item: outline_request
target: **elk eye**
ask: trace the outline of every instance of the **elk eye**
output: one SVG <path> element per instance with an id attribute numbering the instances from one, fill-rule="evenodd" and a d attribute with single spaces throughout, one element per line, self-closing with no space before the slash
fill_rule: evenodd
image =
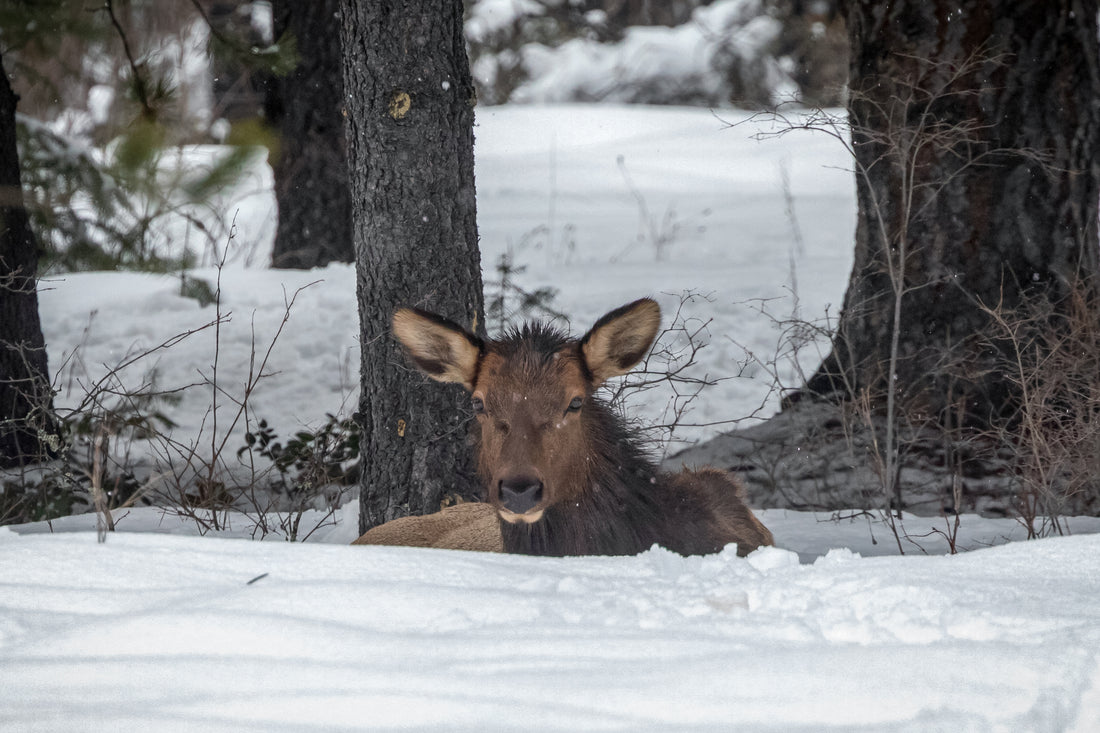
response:
<path id="1" fill-rule="evenodd" d="M 578 397 L 573 398 L 568 407 L 566 412 L 576 412 L 580 410 L 583 404 L 583 398 L 578 396 Z"/>
<path id="2" fill-rule="evenodd" d="M 477 414 L 483 414 L 485 411 L 485 407 L 484 402 L 481 398 L 475 397 L 472 400 L 472 407 L 473 411 Z"/>

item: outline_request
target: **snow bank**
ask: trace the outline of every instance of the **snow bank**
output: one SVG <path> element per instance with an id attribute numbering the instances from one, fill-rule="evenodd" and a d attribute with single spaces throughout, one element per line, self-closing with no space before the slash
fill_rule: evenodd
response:
<path id="1" fill-rule="evenodd" d="M 96 545 L 94 534 L 20 536 L 0 529 L 0 720 L 5 730 L 330 730 L 340 728 L 443 730 L 847 730 L 1094 730 L 1100 718 L 1099 536 L 1073 537 L 1015 544 L 953 557 L 862 558 L 848 550 L 835 550 L 811 565 L 801 565 L 793 552 L 769 547 L 740 560 L 731 548 L 716 556 L 683 558 L 657 548 L 637 557 L 550 559 L 394 548 L 321 546 L 122 534 Z"/>

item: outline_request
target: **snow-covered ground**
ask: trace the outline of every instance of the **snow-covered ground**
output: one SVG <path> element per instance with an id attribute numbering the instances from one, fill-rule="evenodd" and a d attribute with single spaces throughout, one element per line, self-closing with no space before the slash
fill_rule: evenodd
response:
<path id="1" fill-rule="evenodd" d="M 1 529 L 0 551 L 0 729 L 7 731 L 533 730 L 706 731 L 1100 731 L 1100 535 L 1015 543 L 953 556 L 863 557 L 842 547 L 806 565 L 789 549 L 766 548 L 740 560 L 731 548 L 716 556 L 684 558 L 656 548 L 636 557 L 548 559 L 415 549 L 264 542 L 120 532 L 98 545 L 94 533 L 20 535 Z M 782 544 L 826 539 L 836 526 L 805 515 L 787 523 L 774 510 L 764 514 Z M 855 547 L 869 546 L 867 526 L 859 522 Z"/>
<path id="2" fill-rule="evenodd" d="M 907 518 L 905 554 L 876 517 L 762 512 L 778 543 L 741 560 L 734 553 L 682 559 L 658 548 L 631 558 L 546 559 L 346 545 L 356 534 L 356 503 L 343 507 L 304 544 L 246 541 L 253 524 L 240 514 L 220 536 L 197 537 L 194 524 L 146 507 L 117 516 L 119 531 L 97 544 L 94 515 L 0 530 L 0 730 L 453 730 L 1100 731 L 1100 535 L 1100 519 L 1075 519 L 1071 536 L 1027 542 L 1015 521 L 963 517 L 958 556 L 945 556 L 944 520 Z M 781 331 L 757 304 L 776 316 L 818 319 L 840 302 L 849 266 L 855 200 L 842 149 L 825 136 L 802 134 L 758 143 L 752 125 L 731 128 L 707 111 L 662 108 L 504 107 L 478 110 L 479 221 L 488 290 L 497 258 L 511 249 L 526 287 L 552 285 L 561 291 L 555 303 L 580 331 L 611 307 L 649 293 L 673 311 L 686 289 L 706 296 L 684 306 L 689 319 L 712 319 L 698 370 L 713 377 L 744 374 L 709 390 L 690 417 L 700 424 L 774 410 L 766 368 L 740 369 L 746 347 L 762 358 L 775 352 Z M 355 405 L 358 358 L 353 269 L 344 265 L 306 273 L 262 270 L 275 203 L 250 182 L 225 212 L 238 226 L 233 245 L 254 258 L 233 257 L 221 274 L 223 305 L 231 320 L 150 355 L 119 375 L 123 382 L 173 389 L 210 379 L 218 342 L 219 428 L 224 431 L 247 377 L 253 344 L 262 356 L 283 317 L 285 300 L 301 289 L 251 402 L 251 419 L 266 418 L 282 435 Z M 62 407 L 79 403 L 81 390 L 125 359 L 211 321 L 215 309 L 178 296 L 179 278 L 131 272 L 58 276 L 42 286 L 41 311 Z M 211 389 L 199 385 L 158 406 L 176 423 L 175 439 L 205 446 L 212 440 Z M 668 397 L 646 392 L 634 405 L 647 419 L 660 419 Z M 697 441 L 720 428 L 682 430 L 682 438 Z M 191 275 L 214 281 L 218 272 L 207 268 Z M 795 381 L 795 366 L 783 365 L 785 380 Z M 238 424 L 229 453 L 243 443 Z"/>

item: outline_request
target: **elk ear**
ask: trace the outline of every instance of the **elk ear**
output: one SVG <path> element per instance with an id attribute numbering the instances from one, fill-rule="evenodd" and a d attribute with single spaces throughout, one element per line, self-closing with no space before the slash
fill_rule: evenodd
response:
<path id="1" fill-rule="evenodd" d="M 621 307 L 603 316 L 580 341 L 580 348 L 585 363 L 593 377 L 593 383 L 597 386 L 612 377 L 624 374 L 641 361 L 651 347 L 660 325 L 660 309 L 655 301 L 645 298 Z"/>
<path id="2" fill-rule="evenodd" d="M 480 340 L 459 326 L 437 315 L 416 309 L 402 308 L 395 311 L 392 321 L 393 333 L 405 348 L 407 354 L 421 371 L 437 381 L 462 384 L 466 389 L 472 391 L 482 347 Z"/>

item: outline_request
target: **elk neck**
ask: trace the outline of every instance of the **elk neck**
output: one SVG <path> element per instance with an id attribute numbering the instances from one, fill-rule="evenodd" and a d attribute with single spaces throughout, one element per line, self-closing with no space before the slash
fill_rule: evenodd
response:
<path id="1" fill-rule="evenodd" d="M 540 521 L 534 524 L 517 525 L 501 522 L 506 552 L 557 556 L 591 554 L 614 555 L 634 554 L 646 550 L 659 540 L 660 532 L 655 530 L 663 525 L 665 516 L 661 478 L 655 465 L 641 448 L 642 440 L 605 402 L 593 397 L 586 406 L 584 417 L 588 451 L 575 459 L 584 462 L 586 470 L 574 472 L 581 486 L 569 487 L 574 500 L 560 502 L 549 507 Z"/>

